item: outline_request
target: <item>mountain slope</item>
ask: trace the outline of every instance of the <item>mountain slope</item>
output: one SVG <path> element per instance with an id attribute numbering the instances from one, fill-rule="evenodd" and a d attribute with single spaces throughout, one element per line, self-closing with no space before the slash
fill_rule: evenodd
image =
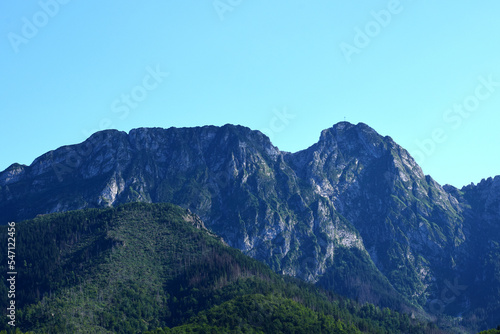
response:
<path id="1" fill-rule="evenodd" d="M 129 135 L 116 131 L 107 131 L 96 134 L 80 145 L 58 149 L 39 158 L 29 167 L 13 166 L 0 175 L 0 180 L 4 180 L 4 189 L 17 196 L 1 202 L 3 218 L 8 220 L 32 217 L 37 214 L 89 207 L 101 207 L 133 201 L 160 202 L 171 202 L 190 209 L 201 217 L 213 231 L 222 236 L 227 243 L 268 264 L 276 271 L 315 282 L 329 269 L 334 260 L 334 252 L 338 247 L 355 248 L 362 252 L 354 251 L 354 258 L 362 257 L 359 262 L 366 265 L 370 272 L 374 268 L 356 229 L 336 211 L 329 199 L 319 195 L 287 165 L 281 152 L 270 143 L 269 139 L 259 132 L 242 127 L 229 125 L 221 128 L 211 127 L 180 129 L 133 129 Z M 383 288 L 373 294 L 369 284 L 367 293 L 360 294 L 353 288 L 346 290 L 347 295 L 362 300 L 373 301 L 382 299 L 388 302 L 385 306 L 400 307 L 402 298 L 398 296 L 386 278 L 375 270 L 372 276 Z M 346 267 L 344 271 L 347 276 L 360 276 Z"/>
<path id="2" fill-rule="evenodd" d="M 368 301 L 401 310 L 422 307 L 437 316 L 445 314 L 466 316 L 463 321 L 485 328 L 495 326 L 500 319 L 488 311 L 497 310 L 499 303 L 497 269 L 499 265 L 496 245 L 500 244 L 496 181 L 459 190 L 449 186 L 442 187 L 429 176 L 425 176 L 412 157 L 389 137 L 382 137 L 367 125 L 342 122 L 322 132 L 319 141 L 308 149 L 296 153 L 280 152 L 262 133 L 239 126 L 158 129 L 136 129 L 127 133 L 111 130 L 97 133 L 81 144 L 59 148 L 36 159 L 31 166 L 13 165 L 0 174 L 0 221 L 19 220 L 45 213 L 92 207 L 105 207 L 130 202 L 171 202 L 191 210 L 230 245 L 257 259 L 269 264 L 274 271 L 304 279 L 363 302 Z M 493 288 L 480 288 L 481 282 L 486 282 Z"/>
<path id="3" fill-rule="evenodd" d="M 16 324 L 18 329 L 39 332 L 72 333 L 88 332 L 99 333 L 135 333 L 166 326 L 211 326 L 225 328 L 233 323 L 237 314 L 239 321 L 272 333 L 265 322 L 269 309 L 281 321 L 272 326 L 312 326 L 316 328 L 333 328 L 339 333 L 360 333 L 358 325 L 372 332 L 404 332 L 409 329 L 417 334 L 432 330 L 425 325 L 411 321 L 407 315 L 381 311 L 369 305 L 362 307 L 354 303 L 321 293 L 311 285 L 276 275 L 265 265 L 227 246 L 205 229 L 202 222 L 188 211 L 169 204 L 146 204 L 134 203 L 110 209 L 94 209 L 52 214 L 16 224 L 17 248 Z M 6 280 L 2 279 L 1 289 L 4 293 Z M 244 314 L 231 312 L 236 308 L 241 312 L 251 312 Z M 377 318 L 383 319 L 387 324 L 380 325 Z M 307 322 L 296 324 L 302 316 Z M 7 234 L 5 225 L 1 230 L 2 235 Z M 2 273 L 7 271 L 2 263 Z"/>
<path id="4" fill-rule="evenodd" d="M 421 303 L 425 303 L 425 293 L 427 285 L 432 281 L 434 270 L 450 267 L 450 259 L 442 258 L 443 250 L 457 251 L 464 239 L 462 228 L 463 218 L 459 215 L 460 209 L 457 200 L 444 191 L 438 184 L 429 177 L 424 176 L 420 168 L 406 151 L 393 142 L 389 137 L 382 137 L 366 125 L 353 126 L 342 122 L 331 129 L 323 131 L 319 143 L 304 151 L 289 156 L 290 163 L 300 170 L 302 178 L 307 179 L 316 188 L 318 193 L 329 198 L 337 209 L 359 232 L 366 248 L 377 266 L 389 279 L 399 291 L 412 296 Z"/>

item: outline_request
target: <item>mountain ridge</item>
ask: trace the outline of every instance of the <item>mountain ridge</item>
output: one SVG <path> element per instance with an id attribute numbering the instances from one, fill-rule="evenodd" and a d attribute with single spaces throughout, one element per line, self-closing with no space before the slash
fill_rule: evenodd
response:
<path id="1" fill-rule="evenodd" d="M 353 298 L 396 308 L 420 307 L 432 311 L 435 304 L 441 300 L 439 311 L 453 315 L 475 311 L 487 299 L 486 293 L 500 300 L 495 284 L 479 299 L 470 291 L 461 292 L 452 303 L 443 303 L 439 293 L 458 277 L 465 277 L 469 287 L 476 287 L 487 278 L 497 282 L 494 272 L 487 271 L 487 263 L 477 264 L 474 257 L 498 254 L 494 245 L 500 241 L 498 235 L 497 178 L 459 189 L 440 185 L 424 173 L 408 152 L 387 136 L 383 137 L 367 125 L 342 122 L 321 132 L 318 142 L 303 150 L 293 153 L 279 151 L 264 134 L 246 127 L 230 125 L 189 128 L 138 128 L 128 133 L 112 130 L 97 133 L 81 144 L 62 147 L 39 157 L 28 167 L 16 165 L 0 174 L 0 205 L 2 222 L 33 217 L 39 214 L 91 207 L 105 207 L 130 202 L 172 202 L 196 213 L 210 228 L 230 245 L 270 265 L 275 271 L 317 283 Z M 344 266 L 341 258 L 347 259 L 357 266 Z M 470 274 L 474 270 L 486 273 L 481 277 Z"/>

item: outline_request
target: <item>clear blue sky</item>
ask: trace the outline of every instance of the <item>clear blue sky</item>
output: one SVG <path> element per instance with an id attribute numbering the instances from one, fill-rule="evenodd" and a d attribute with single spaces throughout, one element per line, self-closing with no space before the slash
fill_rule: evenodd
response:
<path id="1" fill-rule="evenodd" d="M 281 150 L 294 152 L 308 147 L 317 141 L 321 131 L 344 119 L 353 123 L 364 122 L 383 135 L 388 135 L 415 155 L 425 172 L 442 184 L 448 183 L 459 187 L 500 173 L 500 45 L 498 41 L 500 30 L 500 1 L 433 1 L 415 0 L 387 1 L 199 0 L 101 1 L 51 0 L 31 1 L 3 0 L 0 4 L 0 146 L 0 171 L 15 162 L 29 165 L 39 155 L 63 145 L 81 142 L 91 133 L 104 128 L 114 128 L 126 131 L 138 127 L 185 127 L 233 123 L 264 131 Z"/>

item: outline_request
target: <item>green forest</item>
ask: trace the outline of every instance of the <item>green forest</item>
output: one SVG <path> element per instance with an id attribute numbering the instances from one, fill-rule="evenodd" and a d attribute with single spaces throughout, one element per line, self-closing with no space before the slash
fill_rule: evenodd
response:
<path id="1" fill-rule="evenodd" d="M 402 314 L 386 308 L 382 309 L 370 304 L 360 304 L 294 278 L 278 275 L 265 265 L 224 244 L 222 240 L 206 229 L 199 218 L 182 208 L 169 204 L 131 203 L 114 208 L 102 209 L 90 209 L 38 216 L 34 219 L 16 224 L 16 267 L 18 273 L 16 284 L 16 328 L 9 327 L 4 307 L 0 333 L 242 333 L 447 333 L 430 322 L 416 319 L 410 314 Z M 7 292 L 6 277 L 1 277 L 0 301 L 3 306 L 7 304 Z M 0 231 L 6 241 L 7 227 L 1 226 Z M 1 264 L 1 273 L 8 272 L 5 262 Z M 2 259 L 7 257 L 4 246 L 0 251 Z"/>

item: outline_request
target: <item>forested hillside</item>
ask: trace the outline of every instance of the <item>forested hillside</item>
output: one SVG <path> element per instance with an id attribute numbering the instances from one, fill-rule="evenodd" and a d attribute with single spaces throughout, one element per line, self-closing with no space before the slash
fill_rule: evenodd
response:
<path id="1" fill-rule="evenodd" d="M 378 308 L 369 304 L 361 305 L 296 279 L 277 275 L 267 266 L 226 245 L 217 237 L 209 232 L 197 217 L 184 209 L 170 204 L 155 204 L 134 203 L 108 209 L 91 209 L 46 215 L 16 224 L 16 260 L 18 269 L 16 299 L 16 328 L 24 332 L 47 333 L 138 333 L 149 331 L 155 333 L 211 332 L 218 333 L 234 332 L 261 333 L 289 332 L 304 333 L 317 332 L 340 333 L 440 333 L 434 325 L 411 319 L 409 315 Z M 2 277 L 0 296 L 2 305 L 6 303 L 6 278 Z M 3 315 L 1 325 L 5 331 L 11 329 Z M 4 239 L 8 231 L 5 225 L 0 230 Z M 1 273 L 7 272 L 6 264 L 2 262 Z M 2 248 L 0 256 L 6 258 Z"/>

